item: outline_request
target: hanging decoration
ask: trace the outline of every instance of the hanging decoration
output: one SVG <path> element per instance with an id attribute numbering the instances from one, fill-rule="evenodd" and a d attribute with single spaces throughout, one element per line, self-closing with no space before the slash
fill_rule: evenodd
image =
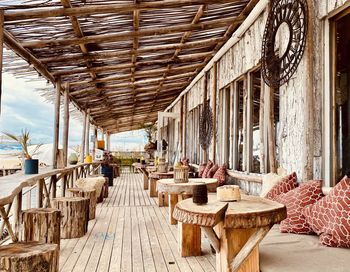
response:
<path id="1" fill-rule="evenodd" d="M 213 135 L 213 115 L 209 102 L 206 102 L 203 107 L 203 109 L 200 116 L 199 125 L 199 141 L 201 146 L 203 150 L 207 150 L 209 148 Z"/>
<path id="2" fill-rule="evenodd" d="M 289 81 L 295 72 L 301 60 L 305 50 L 308 25 L 308 8 L 306 0 L 274 0 L 268 17 L 263 39 L 262 52 L 262 73 L 265 83 L 271 87 L 277 88 Z M 280 37 L 287 39 L 285 44 L 282 40 L 279 45 L 284 45 L 283 52 L 277 53 L 275 46 L 279 30 L 281 31 Z M 284 35 L 289 35 L 289 39 Z"/>

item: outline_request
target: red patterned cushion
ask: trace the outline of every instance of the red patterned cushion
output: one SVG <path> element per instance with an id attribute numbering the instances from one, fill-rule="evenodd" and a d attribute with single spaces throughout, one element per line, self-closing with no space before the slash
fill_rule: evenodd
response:
<path id="1" fill-rule="evenodd" d="M 211 169 L 209 171 L 206 176 L 206 178 L 213 178 L 214 174 L 215 174 L 219 167 L 216 163 L 215 165 L 213 165 Z"/>
<path id="2" fill-rule="evenodd" d="M 218 182 L 218 185 L 221 186 L 225 184 L 226 180 L 226 169 L 227 169 L 226 165 L 221 165 L 223 166 L 220 166 L 218 170 L 215 173 L 213 177 L 214 178 L 216 178 Z"/>
<path id="3" fill-rule="evenodd" d="M 181 159 L 181 163 L 186 166 L 189 166 L 189 159 L 188 159 L 184 157 L 184 158 Z"/>
<path id="4" fill-rule="evenodd" d="M 198 172 L 199 170 L 198 175 L 200 177 L 204 176 L 203 175 L 203 173 L 205 169 L 207 164 L 206 163 L 202 163 L 199 167 L 199 168 Z"/>
<path id="5" fill-rule="evenodd" d="M 282 180 L 272 187 L 272 189 L 266 194 L 265 198 L 272 200 L 276 200 L 277 196 L 283 193 L 287 193 L 288 191 L 292 190 L 298 186 L 296 174 L 294 171 L 293 173 L 289 175 L 282 179 Z"/>
<path id="6" fill-rule="evenodd" d="M 303 214 L 305 215 L 307 222 L 311 227 L 314 232 L 320 235 L 320 242 L 325 245 L 333 247 L 341 247 L 350 248 L 350 180 L 346 175 L 329 193 L 329 194 L 314 204 L 307 207 L 303 210 Z"/>
<path id="7" fill-rule="evenodd" d="M 210 159 L 207 163 L 205 170 L 203 172 L 202 177 L 205 178 L 206 178 L 206 177 L 208 173 L 212 167 L 213 165 L 213 163 Z"/>
<path id="8" fill-rule="evenodd" d="M 318 180 L 310 181 L 300 185 L 300 186 L 286 193 L 283 193 L 276 197 L 276 201 L 285 205 L 287 209 L 287 218 L 281 222 L 280 227 L 280 231 L 284 232 L 302 234 L 309 234 L 313 233 L 311 227 L 307 224 L 306 219 L 302 213 L 304 207 L 313 204 L 323 197 L 322 188 L 322 181 Z"/>

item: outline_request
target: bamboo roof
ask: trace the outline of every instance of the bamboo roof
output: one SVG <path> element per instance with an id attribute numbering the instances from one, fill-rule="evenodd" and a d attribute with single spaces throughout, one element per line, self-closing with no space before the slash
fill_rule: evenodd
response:
<path id="1" fill-rule="evenodd" d="M 90 109 L 91 123 L 111 133 L 141 128 L 142 124 L 157 120 L 157 111 L 162 111 L 181 93 L 228 39 L 249 14 L 258 0 L 164 0 L 160 1 L 144 0 L 28 0 L 8 1 L 4 0 L 0 5 L 4 10 L 4 39 L 6 47 L 20 56 L 21 60 L 14 60 L 10 54 L 6 54 L 4 61 L 5 68 L 18 76 L 25 77 L 35 71 L 55 85 L 60 83 L 63 88 L 69 89 L 69 98 L 80 112 Z M 49 99 L 53 99 L 52 91 L 44 93 Z"/>

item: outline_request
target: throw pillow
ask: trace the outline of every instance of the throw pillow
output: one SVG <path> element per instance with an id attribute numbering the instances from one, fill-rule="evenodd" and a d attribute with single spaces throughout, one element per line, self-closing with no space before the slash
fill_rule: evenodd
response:
<path id="1" fill-rule="evenodd" d="M 218 182 L 218 186 L 221 186 L 225 184 L 226 180 L 226 170 L 227 168 L 225 164 L 219 167 L 219 168 L 214 175 L 213 178 L 216 178 Z"/>
<path id="2" fill-rule="evenodd" d="M 206 178 L 209 171 L 212 167 L 213 165 L 213 163 L 210 159 L 207 163 L 206 167 L 202 174 L 202 177 L 205 178 Z"/>
<path id="3" fill-rule="evenodd" d="M 206 178 L 213 178 L 214 174 L 215 174 L 219 167 L 217 164 L 213 165 L 212 167 L 208 172 L 206 176 Z"/>
<path id="4" fill-rule="evenodd" d="M 201 177 L 203 176 L 203 173 L 205 169 L 207 164 L 205 163 L 201 163 L 203 164 L 200 164 L 198 172 L 198 176 Z"/>
<path id="5" fill-rule="evenodd" d="M 269 173 L 265 175 L 264 175 L 262 179 L 262 189 L 260 193 L 260 197 L 265 197 L 274 186 L 283 179 L 283 178 L 284 177 L 274 173 Z"/>
<path id="6" fill-rule="evenodd" d="M 304 207 L 315 203 L 324 196 L 322 192 L 322 181 L 318 180 L 314 181 L 310 181 L 302 184 L 298 187 L 286 193 L 283 193 L 276 197 L 276 201 L 280 203 L 285 205 L 287 209 L 287 218 L 281 222 L 280 227 L 280 231 L 284 233 L 310 234 L 314 232 L 307 222 L 305 217 L 302 212 L 303 212 Z"/>
<path id="7" fill-rule="evenodd" d="M 326 246 L 350 248 L 350 180 L 346 175 L 330 192 L 329 194 L 314 204 L 307 207 L 303 210 L 303 213 L 306 218 L 306 220 L 316 234 L 320 235 L 320 242 Z"/>
<path id="8" fill-rule="evenodd" d="M 285 177 L 279 182 L 273 186 L 271 190 L 266 194 L 265 198 L 272 200 L 276 200 L 277 196 L 283 193 L 286 193 L 291 190 L 297 187 L 298 186 L 296 174 L 294 171 L 293 173 Z"/>

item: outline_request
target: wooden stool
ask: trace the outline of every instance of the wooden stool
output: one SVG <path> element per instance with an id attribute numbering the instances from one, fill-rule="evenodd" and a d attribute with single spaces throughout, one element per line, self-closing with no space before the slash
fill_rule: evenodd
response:
<path id="1" fill-rule="evenodd" d="M 23 229 L 20 234 L 20 241 L 25 242 L 30 242 L 34 241 L 44 243 L 50 243 L 57 244 L 60 249 L 60 231 L 61 211 L 57 209 L 51 208 L 39 208 L 37 209 L 30 209 L 22 211 L 21 217 L 23 226 Z"/>
<path id="2" fill-rule="evenodd" d="M 89 205 L 89 220 L 95 219 L 96 209 L 96 202 L 97 200 L 96 195 L 96 191 L 95 189 L 91 189 L 73 188 L 68 189 L 68 190 L 74 198 L 75 197 L 82 197 L 87 198 L 90 200 Z"/>
<path id="3" fill-rule="evenodd" d="M 61 225 L 61 238 L 64 239 L 78 238 L 83 236 L 86 234 L 88 226 L 89 210 L 89 203 L 91 201 L 87 198 L 79 197 L 72 197 L 70 198 L 63 197 L 59 198 L 55 198 L 52 202 L 54 207 L 60 210 L 62 214 Z"/>
<path id="4" fill-rule="evenodd" d="M 157 189 L 157 183 L 158 179 L 150 177 L 149 180 L 149 191 L 150 197 L 156 197 L 158 196 Z"/>
<path id="5" fill-rule="evenodd" d="M 27 243 L 15 243 L 3 246 L 0 246 L 0 271 L 19 272 L 59 272 L 59 249 L 58 245 L 54 244 L 46 244 L 35 242 L 31 242 Z"/>

